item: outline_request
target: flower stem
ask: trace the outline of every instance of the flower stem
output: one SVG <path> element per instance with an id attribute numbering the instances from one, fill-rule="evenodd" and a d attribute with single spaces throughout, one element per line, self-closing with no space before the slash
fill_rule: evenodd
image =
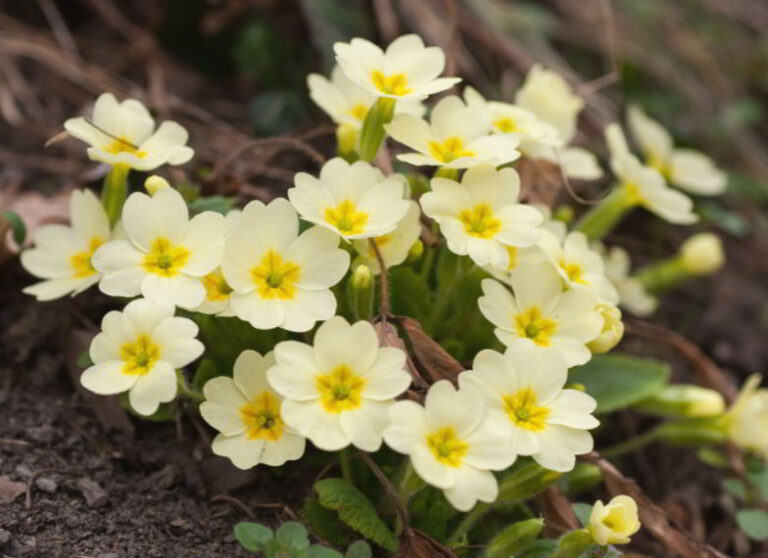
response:
<path id="1" fill-rule="evenodd" d="M 354 484 L 351 463 L 350 455 L 348 449 L 344 448 L 339 451 L 339 463 L 342 474 L 342 478 L 351 484 Z"/>
<path id="2" fill-rule="evenodd" d="M 460 543 L 464 535 L 468 533 L 483 517 L 493 509 L 493 505 L 488 503 L 478 502 L 472 510 L 464 516 L 458 526 L 454 529 L 453 533 L 447 540 L 447 546 L 454 546 Z"/>
<path id="3" fill-rule="evenodd" d="M 670 258 L 653 263 L 637 271 L 633 276 L 640 280 L 647 291 L 654 293 L 658 293 L 664 291 L 669 290 L 690 277 L 690 273 L 686 269 L 680 256 Z"/>
<path id="4" fill-rule="evenodd" d="M 363 123 L 360 135 L 359 155 L 361 160 L 370 161 L 374 159 L 385 136 L 384 125 L 390 122 L 394 113 L 396 99 L 385 97 L 380 97 L 369 110 Z"/>
<path id="5" fill-rule="evenodd" d="M 657 440 L 661 437 L 661 432 L 658 427 L 630 438 L 620 443 L 610 447 L 600 452 L 601 456 L 605 458 L 613 458 L 631 452 Z"/>
<path id="6" fill-rule="evenodd" d="M 104 205 L 110 224 L 113 225 L 119 220 L 124 202 L 127 196 L 128 184 L 127 179 L 130 169 L 127 165 L 119 164 L 113 166 L 105 177 L 101 194 L 102 204 Z"/>
<path id="7" fill-rule="evenodd" d="M 592 241 L 601 239 L 616 226 L 621 220 L 634 206 L 629 198 L 625 187 L 618 187 L 600 202 L 583 215 L 574 226 L 574 230 L 582 232 Z"/>
<path id="8" fill-rule="evenodd" d="M 205 401 L 205 398 L 203 394 L 187 386 L 186 378 L 184 376 L 181 370 L 177 370 L 176 372 L 178 391 L 180 395 L 187 398 L 199 403 Z"/>

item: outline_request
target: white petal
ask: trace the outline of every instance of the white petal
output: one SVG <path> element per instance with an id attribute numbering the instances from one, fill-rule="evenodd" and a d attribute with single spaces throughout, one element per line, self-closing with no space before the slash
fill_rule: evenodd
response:
<path id="1" fill-rule="evenodd" d="M 233 436 L 247 430 L 239 411 L 247 402 L 244 396 L 236 386 L 231 378 L 225 377 L 217 377 L 207 381 L 203 389 L 206 400 L 199 407 L 200 413 L 204 420 L 214 428 L 227 436 Z"/>
<path id="2" fill-rule="evenodd" d="M 286 399 L 282 404 L 281 411 L 284 421 L 295 430 L 310 440 L 318 448 L 325 451 L 337 451 L 349 445 L 351 441 L 342 428 L 339 414 L 328 413 L 323 410 L 319 402 L 298 402 Z"/>
<path id="3" fill-rule="evenodd" d="M 358 409 L 341 412 L 340 416 L 341 426 L 353 445 L 363 451 L 374 452 L 380 449 L 382 442 L 382 432 L 389 422 L 388 408 L 393 401 L 365 401 Z"/>
<path id="4" fill-rule="evenodd" d="M 376 358 L 379 344 L 377 335 L 372 325 L 366 321 L 360 321 L 352 325 L 348 324 L 344 318 L 337 316 L 327 321 L 317 330 L 314 340 L 315 354 L 321 369 L 329 371 L 340 365 L 347 365 L 354 373 L 359 374 L 369 369 Z"/>
<path id="5" fill-rule="evenodd" d="M 170 304 L 190 309 L 200 305 L 206 297 L 205 289 L 200 279 L 179 273 L 172 277 L 166 277 L 150 273 L 141 283 L 141 291 L 143 296 L 157 303 Z"/>
<path id="6" fill-rule="evenodd" d="M 162 361 L 158 361 L 148 374 L 136 378 L 136 382 L 129 391 L 129 399 L 131 407 L 138 413 L 142 415 L 150 415 L 156 412 L 160 403 L 170 402 L 175 398 L 177 390 L 177 383 L 175 371 L 169 363 Z"/>
<path id="7" fill-rule="evenodd" d="M 106 361 L 94 365 L 85 370 L 80 377 L 81 384 L 87 389 L 101 395 L 109 395 L 123 392 L 131 388 L 137 380 L 136 376 L 122 373 L 124 364 L 122 361 Z"/>
<path id="8" fill-rule="evenodd" d="M 212 452 L 216 455 L 230 459 L 235 467 L 245 470 L 253 467 L 261 463 L 268 442 L 261 439 L 249 439 L 245 433 L 231 436 L 226 436 L 222 434 L 217 435 L 214 439 L 211 446 Z"/>
<path id="9" fill-rule="evenodd" d="M 480 470 L 470 466 L 465 466 L 456 470 L 455 475 L 455 482 L 454 486 L 444 491 L 447 499 L 457 510 L 466 512 L 472 509 L 478 500 L 484 502 L 491 503 L 495 501 L 498 495 L 498 484 L 493 474 L 488 471 Z"/>

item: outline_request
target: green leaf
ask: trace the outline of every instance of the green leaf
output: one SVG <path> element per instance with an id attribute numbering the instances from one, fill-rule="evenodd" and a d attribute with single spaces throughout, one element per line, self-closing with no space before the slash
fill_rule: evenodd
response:
<path id="1" fill-rule="evenodd" d="M 244 548 L 250 551 L 255 552 L 262 550 L 264 544 L 269 540 L 273 539 L 274 535 L 273 531 L 269 528 L 261 524 L 253 522 L 240 522 L 234 526 L 234 537 Z"/>
<path id="2" fill-rule="evenodd" d="M 450 520 L 457 515 L 456 511 L 446 499 L 442 491 L 431 486 L 427 486 L 417 492 L 409 502 L 409 509 L 412 526 L 426 533 L 442 543 L 447 539 Z"/>
<path id="3" fill-rule="evenodd" d="M 322 539 L 338 547 L 345 547 L 350 544 L 358 537 L 357 533 L 348 527 L 345 523 L 341 521 L 337 513 L 322 506 L 316 498 L 309 498 L 305 501 L 301 511 L 301 515 L 309 527 L 312 532 Z"/>
<path id="4" fill-rule="evenodd" d="M 743 501 L 747 499 L 748 492 L 746 487 L 744 483 L 734 478 L 730 478 L 723 480 L 722 484 L 724 489 L 732 495 L 737 498 Z"/>
<path id="5" fill-rule="evenodd" d="M 512 502 L 525 500 L 534 496 L 558 480 L 563 474 L 544 468 L 531 459 L 520 459 L 510 468 L 500 483 L 498 501 L 505 501 Z"/>
<path id="6" fill-rule="evenodd" d="M 517 522 L 504 529 L 491 540 L 486 549 L 484 556 L 486 558 L 508 558 L 511 556 L 515 556 L 530 546 L 538 537 L 544 526 L 544 520 L 541 518 L 535 518 Z"/>
<path id="7" fill-rule="evenodd" d="M 763 464 L 761 464 L 760 468 L 756 471 L 749 472 L 748 476 L 751 482 L 755 485 L 762 499 L 768 501 L 768 468 Z"/>
<path id="8" fill-rule="evenodd" d="M 520 554 L 515 556 L 515 558 L 549 558 L 557 547 L 557 541 L 550 539 L 541 539 L 534 542 Z"/>
<path id="9" fill-rule="evenodd" d="M 309 558 L 345 558 L 342 554 L 336 550 L 331 548 L 319 545 L 313 545 L 309 548 L 309 552 L 308 554 Z"/>
<path id="10" fill-rule="evenodd" d="M 750 538 L 754 540 L 768 540 L 768 512 L 758 509 L 742 509 L 736 513 L 736 521 L 740 529 Z"/>
<path id="11" fill-rule="evenodd" d="M 235 198 L 213 195 L 215 196 L 210 196 L 197 198 L 188 203 L 189 211 L 194 214 L 206 211 L 212 211 L 223 214 L 227 213 L 235 207 Z"/>
<path id="12" fill-rule="evenodd" d="M 572 503 L 571 507 L 574 513 L 583 527 L 586 527 L 589 522 L 593 506 L 591 504 L 583 503 Z"/>
<path id="13" fill-rule="evenodd" d="M 2 211 L 0 214 L 0 220 L 5 220 L 10 227 L 14 241 L 20 248 L 22 246 L 26 238 L 26 227 L 22 219 L 16 212 L 10 211 Z"/>
<path id="14" fill-rule="evenodd" d="M 336 511 L 342 521 L 361 534 L 385 549 L 394 552 L 397 547 L 397 539 L 390 529 L 378 515 L 372 503 L 356 488 L 345 480 L 336 478 L 327 478 L 315 483 L 314 488 L 323 507 Z"/>
<path id="15" fill-rule="evenodd" d="M 220 375 L 215 364 L 211 359 L 205 358 L 200 364 L 196 370 L 193 377 L 192 384 L 193 387 L 200 391 L 202 390 L 206 382 Z"/>
<path id="16" fill-rule="evenodd" d="M 359 540 L 351 544 L 346 551 L 345 558 L 372 558 L 372 551 L 369 544 L 365 541 Z"/>
<path id="17" fill-rule="evenodd" d="M 300 523 L 292 521 L 282 524 L 278 530 L 275 537 L 278 542 L 285 547 L 296 550 L 307 549 L 310 544 L 308 537 L 308 533 L 305 527 Z"/>
<path id="18" fill-rule="evenodd" d="M 597 400 L 597 413 L 605 413 L 624 408 L 653 395 L 662 389 L 668 381 L 670 374 L 670 366 L 666 363 L 650 359 L 646 359 L 619 353 L 595 355 L 587 364 L 571 369 L 568 381 L 583 384 L 589 394 Z"/>
<path id="19" fill-rule="evenodd" d="M 77 358 L 76 363 L 78 367 L 84 368 L 88 368 L 94 364 L 89 354 L 89 350 L 84 350 Z"/>
<path id="20" fill-rule="evenodd" d="M 697 453 L 698 457 L 702 462 L 711 466 L 722 468 L 729 468 L 730 466 L 728 459 L 721 450 L 709 447 L 703 447 Z"/>
<path id="21" fill-rule="evenodd" d="M 411 268 L 407 266 L 398 266 L 389 270 L 389 275 L 392 311 L 398 315 L 406 315 L 422 322 L 430 310 L 432 297 L 429 287 L 425 280 Z"/>

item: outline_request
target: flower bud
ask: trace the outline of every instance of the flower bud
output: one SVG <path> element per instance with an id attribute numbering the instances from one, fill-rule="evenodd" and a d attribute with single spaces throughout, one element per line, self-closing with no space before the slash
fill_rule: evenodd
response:
<path id="1" fill-rule="evenodd" d="M 604 321 L 602 330 L 598 336 L 586 345 L 592 353 L 604 353 L 609 351 L 616 346 L 623 337 L 624 329 L 621 312 L 616 306 L 603 303 L 599 303 L 597 309 Z"/>
<path id="2" fill-rule="evenodd" d="M 351 277 L 350 281 L 353 288 L 358 289 L 366 289 L 370 287 L 372 283 L 372 273 L 369 267 L 365 265 L 358 265 Z"/>
<path id="3" fill-rule="evenodd" d="M 147 192 L 153 197 L 157 191 L 161 189 L 171 187 L 168 181 L 162 177 L 158 175 L 152 175 L 146 179 L 144 183 L 144 186 Z"/>
<path id="4" fill-rule="evenodd" d="M 701 233 L 688 238 L 682 245 L 679 251 L 682 263 L 686 270 L 693 275 L 705 275 L 713 273 L 719 269 L 724 264 L 724 257 L 721 240 L 717 235 L 710 233 Z"/>
<path id="5" fill-rule="evenodd" d="M 713 390 L 693 385 L 666 385 L 662 390 L 640 403 L 635 407 L 643 411 L 662 415 L 695 418 L 711 417 L 721 415 L 725 409 L 725 402 L 721 394 Z"/>
<path id="6" fill-rule="evenodd" d="M 636 502 L 630 497 L 625 495 L 620 495 L 615 497 L 606 505 L 599 500 L 594 504 L 589 521 L 588 530 L 594 541 L 601 546 L 612 544 L 626 544 L 630 542 L 630 537 L 640 529 L 641 525 L 638 516 L 638 510 Z"/>
<path id="7" fill-rule="evenodd" d="M 727 412 L 724 422 L 725 432 L 729 439 L 740 447 L 760 454 L 768 458 L 768 389 L 759 387 L 762 378 L 758 373 L 749 377 L 731 408 Z"/>
<path id="8" fill-rule="evenodd" d="M 348 281 L 347 288 L 347 294 L 350 305 L 357 320 L 368 320 L 373 314 L 374 286 L 373 276 L 371 269 L 367 266 L 361 263 L 354 271 Z"/>
<path id="9" fill-rule="evenodd" d="M 336 128 L 337 150 L 338 154 L 345 158 L 352 157 L 356 158 L 356 154 L 359 138 L 359 129 L 354 126 L 347 124 L 341 124 Z"/>

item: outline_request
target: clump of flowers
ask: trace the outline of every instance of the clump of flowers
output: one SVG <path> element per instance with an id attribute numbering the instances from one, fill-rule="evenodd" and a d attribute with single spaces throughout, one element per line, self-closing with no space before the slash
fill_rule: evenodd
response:
<path id="1" fill-rule="evenodd" d="M 240 468 L 281 467 L 285 479 L 291 478 L 293 461 L 324 462 L 329 476 L 337 456 L 342 478 L 318 480 L 302 514 L 308 525 L 333 520 L 332 533 L 350 528 L 390 553 L 416 536 L 407 521 L 430 509 L 455 530 L 442 541 L 455 548 L 466 545 L 470 527 L 489 510 L 509 511 L 515 532 L 541 533 L 541 521 L 522 522 L 520 503 L 574 471 L 580 458 L 595 450 L 595 429 L 614 420 L 607 412 L 633 405 L 674 418 L 658 432 L 657 440 L 697 431 L 765 455 L 765 395 L 753 378 L 728 412 L 718 395 L 655 383 L 654 393 L 624 386 L 626 358 L 638 369 L 631 385 L 641 384 L 648 362 L 628 355 L 605 355 L 621 342 L 625 331 L 621 309 L 646 316 L 658 306 L 658 295 L 688 279 L 713 273 L 724 263 L 720 240 L 711 233 L 691 236 L 670 258 L 633 270 L 627 250 L 601 241 L 634 208 L 642 207 L 666 221 L 684 226 L 698 221 L 693 200 L 669 184 L 697 194 L 715 195 L 724 189 L 725 176 L 701 153 L 675 148 L 668 133 L 636 107 L 628 112 L 629 125 L 646 159 L 635 157 L 617 122 L 604 130 L 616 183 L 611 193 L 573 223 L 552 208 L 533 203 L 530 186 L 522 181 L 518 162 L 557 164 L 566 176 L 590 180 L 604 175 L 595 155 L 573 143 L 583 101 L 557 73 L 534 65 L 512 102 L 487 100 L 472 87 L 425 107 L 428 96 L 455 87 L 460 79 L 442 76 L 446 56 L 414 35 L 406 35 L 383 49 L 359 37 L 334 46 L 338 64 L 329 77 L 309 75 L 310 96 L 337 125 L 337 154 L 314 172 L 298 172 L 286 196 L 229 210 L 193 212 L 182 194 L 160 175 L 147 178 L 144 192 L 129 193 L 127 173 L 186 163 L 193 157 L 185 128 L 172 121 L 156 126 L 144 104 L 104 94 L 96 100 L 92 117 L 67 120 L 66 131 L 89 144 L 88 156 L 109 166 L 100 202 L 90 190 L 72 192 L 69 224 L 41 227 L 21 264 L 42 281 L 24 290 L 42 301 L 79 293 L 94 285 L 125 308 L 107 313 L 89 349 L 92 364 L 81 375 L 81 385 L 98 394 L 126 394 L 121 403 L 140 415 L 160 419 L 182 406 L 195 409 L 216 432 L 211 450 Z M 552 542 L 553 556 L 577 556 L 591 546 L 626 544 L 640 527 L 636 501 L 621 494 L 606 504 L 597 500 L 585 525 Z M 282 548 L 281 533 L 304 529 L 293 524 L 276 532 L 252 523 L 242 536 L 264 536 L 253 549 Z M 377 153 L 391 147 L 409 175 L 374 164 Z M 381 483 L 379 507 L 371 504 L 373 477 Z M 306 530 L 293 542 L 307 550 Z"/>

